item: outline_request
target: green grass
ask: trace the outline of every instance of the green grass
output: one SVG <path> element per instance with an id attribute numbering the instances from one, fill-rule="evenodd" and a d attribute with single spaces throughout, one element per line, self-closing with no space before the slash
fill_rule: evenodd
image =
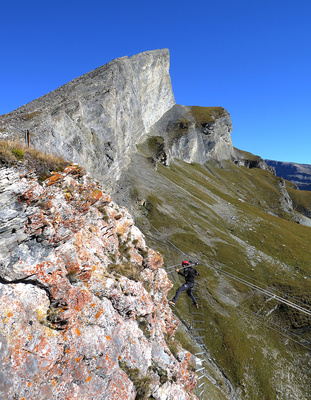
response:
<path id="1" fill-rule="evenodd" d="M 139 369 L 137 368 L 132 368 L 128 366 L 125 362 L 121 361 L 119 361 L 119 365 L 122 370 L 126 373 L 129 378 L 133 383 L 136 390 L 136 395 L 135 400 L 143 400 L 147 399 L 150 392 L 150 383 L 152 382 L 152 378 L 148 375 L 144 376 L 143 377 L 139 376 Z"/>
<path id="2" fill-rule="evenodd" d="M 287 184 L 287 190 L 293 202 L 293 206 L 296 211 L 301 213 L 305 213 L 306 212 L 311 218 L 311 191 L 307 191 L 294 189 L 292 185 L 291 186 L 289 182 Z"/>
<path id="3" fill-rule="evenodd" d="M 220 107 L 208 107 L 192 106 L 191 109 L 192 113 L 194 116 L 197 122 L 197 124 L 202 125 L 207 124 L 214 121 L 224 115 L 225 115 L 226 111 L 224 108 Z"/>
<path id="4" fill-rule="evenodd" d="M 138 267 L 137 265 L 128 261 L 124 261 L 124 262 L 116 264 L 113 263 L 108 265 L 107 269 L 109 273 L 114 273 L 120 276 L 125 276 L 128 278 L 137 282 L 141 281 L 141 272 Z"/>
<path id="5" fill-rule="evenodd" d="M 162 137 L 158 136 L 152 136 L 154 137 L 150 137 L 147 141 L 148 147 L 153 157 L 154 157 L 157 159 L 163 154 L 164 150 L 164 140 Z"/>
<path id="6" fill-rule="evenodd" d="M 31 113 L 25 114 L 23 114 L 22 119 L 26 121 L 30 120 L 36 116 L 41 114 L 41 111 L 36 111 Z"/>
<path id="7" fill-rule="evenodd" d="M 24 158 L 25 153 L 24 152 L 22 149 L 18 148 L 17 149 L 16 147 L 12 149 L 12 153 L 16 158 L 19 161 L 23 160 Z"/>
<path id="8" fill-rule="evenodd" d="M 303 359 L 307 354 L 305 349 L 258 322 L 254 313 L 268 311 L 276 304 L 272 302 L 265 303 L 268 298 L 240 283 L 229 279 L 212 269 L 214 265 L 236 275 L 240 272 L 255 280 L 294 297 L 298 301 L 311 305 L 311 285 L 308 278 L 311 272 L 311 228 L 294 223 L 291 214 L 284 211 L 281 204 L 280 179 L 267 171 L 236 166 L 230 162 L 210 162 L 205 165 L 191 164 L 176 161 L 168 167 L 160 166 L 154 172 L 154 186 L 150 185 L 143 193 L 150 203 L 149 210 L 140 216 L 142 231 L 147 225 L 155 240 L 148 239 L 148 244 L 164 256 L 165 265 L 173 265 L 185 258 L 197 257 L 207 264 L 199 264 L 200 282 L 206 284 L 203 300 L 206 331 L 205 342 L 212 356 L 234 384 L 251 398 L 275 399 L 277 368 L 283 368 L 286 373 L 294 373 L 293 366 L 301 363 L 296 381 L 309 398 L 308 386 L 304 384 L 311 376 L 303 366 Z M 287 307 L 279 306 L 269 317 L 273 322 L 310 340 L 311 320 Z M 176 307 L 176 313 L 186 324 L 190 324 L 191 312 L 187 295 L 182 294 Z M 291 196 L 295 196 L 295 206 L 302 205 L 308 207 L 309 195 L 289 189 Z M 176 339 L 192 352 L 195 346 L 184 331 L 178 331 Z M 167 298 L 172 297 L 181 283 L 175 274 L 169 274 L 174 286 Z M 235 294 L 236 308 L 224 300 Z M 162 237 L 167 237 L 182 253 L 167 243 Z M 153 230 L 153 225 L 161 232 L 161 236 Z M 279 357 L 276 362 L 272 355 L 277 353 Z M 142 191 L 143 183 L 136 181 Z M 242 305 L 248 314 L 243 314 Z"/>
<path id="9" fill-rule="evenodd" d="M 241 149 L 234 148 L 235 152 L 238 154 L 239 158 L 250 161 L 257 161 L 261 160 L 261 157 L 253 154 L 252 153 L 240 150 Z"/>
<path id="10" fill-rule="evenodd" d="M 168 147 L 172 146 L 175 141 L 176 140 L 187 134 L 191 125 L 190 121 L 185 118 L 181 118 L 181 119 L 171 124 L 167 127 L 168 141 Z"/>

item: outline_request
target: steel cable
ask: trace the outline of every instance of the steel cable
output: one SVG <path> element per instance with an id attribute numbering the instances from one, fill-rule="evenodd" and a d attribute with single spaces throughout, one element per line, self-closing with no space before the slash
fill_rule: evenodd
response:
<path id="1" fill-rule="evenodd" d="M 205 262 L 199 259 L 198 262 L 211 268 L 218 272 L 223 274 L 230 278 L 235 280 L 251 288 L 259 291 L 270 297 L 271 297 L 280 302 L 299 311 L 311 316 L 311 311 L 292 302 L 286 299 L 285 299 L 269 290 L 265 289 L 234 275 L 227 271 L 215 266 L 211 266 Z M 282 332 L 261 321 L 259 321 L 263 324 L 282 335 L 306 348 L 311 349 L 308 347 Z M 181 250 L 162 234 L 154 227 L 150 224 L 164 239 L 164 240 L 181 253 L 186 256 L 189 255 Z M 233 270 L 238 273 L 252 280 L 257 281 L 253 278 L 252 278 L 229 267 L 228 268 Z M 301 339 L 309 344 L 311 344 L 308 340 Z M 277 326 L 279 326 L 271 322 L 269 323 Z M 298 336 L 292 333 L 291 332 L 292 336 Z M 257 317 L 254 315 L 255 319 Z M 153 236 L 152 239 L 157 240 L 153 238 Z M 265 284 L 259 283 L 263 285 Z M 281 327 L 278 328 L 282 329 Z"/>

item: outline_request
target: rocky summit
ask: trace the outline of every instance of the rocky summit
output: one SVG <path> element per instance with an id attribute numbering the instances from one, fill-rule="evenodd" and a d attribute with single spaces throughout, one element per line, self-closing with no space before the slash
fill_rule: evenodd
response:
<path id="1" fill-rule="evenodd" d="M 109 178 L 114 180 L 118 178 L 121 170 L 125 168 L 129 161 L 130 154 L 142 137 L 159 118 L 175 104 L 169 73 L 169 53 L 166 49 L 144 53 L 131 57 L 122 57 L 111 62 L 70 82 L 54 91 L 34 101 L 3 117 L 2 132 L 12 137 L 23 139 L 26 130 L 30 131 L 30 139 L 32 146 L 42 151 L 58 155 L 81 164 L 96 178 L 101 178 L 109 172 Z"/>

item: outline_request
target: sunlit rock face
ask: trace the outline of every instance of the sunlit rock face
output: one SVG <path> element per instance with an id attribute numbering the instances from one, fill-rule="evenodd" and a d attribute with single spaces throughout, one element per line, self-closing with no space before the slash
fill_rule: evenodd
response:
<path id="1" fill-rule="evenodd" d="M 0 255 L 0 399 L 107 399 L 111 400 L 145 398 L 140 396 L 149 395 L 156 399 L 195 399 L 191 392 L 196 382 L 196 375 L 188 369 L 192 355 L 180 349 L 178 355 L 173 355 L 164 338 L 173 335 L 178 324 L 168 306 L 166 296 L 172 285 L 162 267 L 162 256 L 146 246 L 144 237 L 135 225 L 131 216 L 126 209 L 120 207 L 100 188 L 93 183 L 78 165 L 71 165 L 61 173 L 55 173 L 40 186 L 33 176 L 22 169 L 4 168 L 0 169 L 0 202 L 1 206 Z"/>
<path id="2" fill-rule="evenodd" d="M 163 49 L 145 52 L 131 57 L 122 57 L 96 69 L 70 82 L 48 94 L 6 115 L 0 117 L 0 138 L 13 138 L 23 142 L 26 134 L 31 146 L 39 150 L 62 157 L 69 161 L 80 163 L 92 177 L 105 184 L 106 189 L 115 189 L 116 183 L 127 169 L 138 146 L 144 142 L 151 136 L 159 136 L 165 145 L 164 153 L 160 153 L 160 161 L 167 166 L 174 158 L 189 162 L 204 163 L 210 159 L 221 160 L 235 158 L 231 140 L 232 123 L 229 113 L 221 107 L 189 107 L 175 104 L 169 71 L 169 50 Z"/>
<path id="3" fill-rule="evenodd" d="M 173 108 L 166 112 L 160 120 L 151 128 L 149 136 L 157 138 L 158 149 L 156 149 L 156 158 L 166 166 L 174 159 L 178 159 L 190 163 L 198 163 L 203 164 L 210 160 L 219 160 L 217 161 L 232 159 L 235 155 L 231 139 L 232 124 L 230 115 L 226 110 L 221 107 L 195 107 L 176 105 Z M 159 145 L 162 141 L 162 151 L 159 151 Z"/>
<path id="4" fill-rule="evenodd" d="M 129 163 L 130 155 L 155 122 L 168 110 L 175 104 L 169 72 L 169 52 L 166 48 L 162 50 L 149 51 L 130 57 L 122 57 L 92 71 L 68 83 L 54 91 L 26 105 L 11 113 L 1 117 L 0 126 L 1 136 L 23 140 L 23 135 L 29 129 L 31 145 L 36 149 L 61 156 L 68 160 L 79 163 L 95 178 L 108 183 L 108 178 L 112 183 L 119 177 L 120 173 Z"/>

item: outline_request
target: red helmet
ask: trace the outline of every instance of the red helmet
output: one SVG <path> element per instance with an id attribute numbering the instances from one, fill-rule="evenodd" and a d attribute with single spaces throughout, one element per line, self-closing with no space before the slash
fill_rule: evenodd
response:
<path id="1" fill-rule="evenodd" d="M 189 265 L 189 262 L 188 261 L 184 261 L 183 260 L 182 265 L 185 266 Z"/>

